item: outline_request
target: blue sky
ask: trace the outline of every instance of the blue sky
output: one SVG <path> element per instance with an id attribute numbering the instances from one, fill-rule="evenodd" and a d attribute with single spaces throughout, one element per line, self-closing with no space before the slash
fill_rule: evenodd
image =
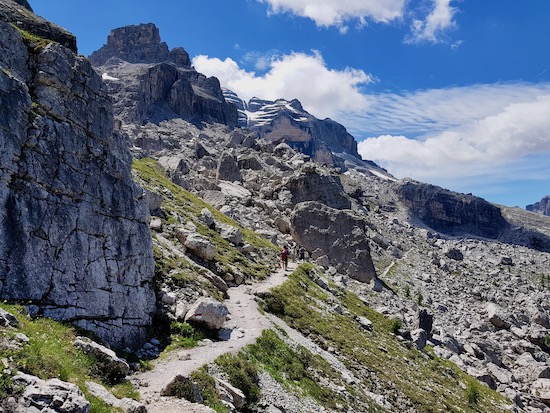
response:
<path id="1" fill-rule="evenodd" d="M 131 24 L 154 22 L 170 48 L 181 46 L 188 51 L 198 71 L 218 77 L 222 84 L 247 99 L 253 96 L 267 99 L 298 98 L 306 110 L 320 118 L 330 117 L 342 123 L 358 139 L 361 156 L 375 161 L 399 178 L 408 177 L 479 196 L 496 203 L 524 207 L 550 193 L 550 23 L 550 0 L 167 0 L 163 1 L 125 0 L 82 2 L 71 0 L 29 0 L 36 13 L 66 28 L 77 36 L 79 52 L 86 56 L 103 45 L 111 29 Z"/>

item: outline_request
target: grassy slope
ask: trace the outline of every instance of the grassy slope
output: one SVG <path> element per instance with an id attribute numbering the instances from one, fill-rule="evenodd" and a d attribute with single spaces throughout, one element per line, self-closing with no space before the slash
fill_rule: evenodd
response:
<path id="1" fill-rule="evenodd" d="M 324 348 L 333 347 L 349 367 L 362 381 L 360 386 L 379 394 L 385 395 L 392 403 L 398 400 L 400 405 L 404 404 L 414 411 L 423 412 L 503 412 L 509 402 L 496 392 L 491 390 L 463 372 L 452 363 L 434 356 L 429 350 L 421 352 L 401 342 L 391 332 L 391 321 L 368 307 L 354 294 L 344 291 L 336 301 L 309 279 L 308 272 L 313 270 L 308 266 L 301 266 L 289 279 L 285 284 L 273 290 L 271 295 L 266 301 L 268 310 L 280 316 L 290 325 L 316 341 Z M 363 316 L 372 321 L 374 328 L 372 332 L 364 331 L 352 317 Z M 340 305 L 350 312 L 342 315 L 330 310 L 335 305 Z"/>
<path id="2" fill-rule="evenodd" d="M 276 262 L 277 247 L 251 230 L 241 225 L 228 217 L 190 192 L 170 181 L 156 161 L 148 158 L 134 161 L 133 167 L 138 183 L 149 190 L 162 195 L 164 199 L 162 207 L 167 216 L 163 223 L 167 225 L 191 221 L 196 225 L 198 232 L 207 237 L 216 244 L 217 253 L 213 260 L 224 266 L 227 271 L 231 271 L 235 268 L 242 272 L 247 278 L 264 278 L 271 273 L 272 269 L 270 263 Z M 216 221 L 239 228 L 243 234 L 244 242 L 251 244 L 259 254 L 256 260 L 246 256 L 228 241 L 224 239 L 216 232 L 200 222 L 198 218 L 203 208 L 208 209 Z M 171 268 L 190 266 L 174 257 L 164 255 L 157 251 L 157 264 L 166 265 Z M 178 260 L 171 264 L 166 262 L 169 258 Z"/>

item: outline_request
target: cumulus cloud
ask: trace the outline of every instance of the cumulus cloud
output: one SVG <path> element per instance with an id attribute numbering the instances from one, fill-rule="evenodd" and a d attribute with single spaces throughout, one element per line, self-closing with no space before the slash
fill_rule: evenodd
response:
<path id="1" fill-rule="evenodd" d="M 542 169 L 547 169 L 547 160 L 540 154 L 550 154 L 550 93 L 546 84 L 537 94 L 532 94 L 530 99 L 523 95 L 523 101 L 509 102 L 499 109 L 493 108 L 494 114 L 473 116 L 462 126 L 453 127 L 436 134 L 427 136 L 419 140 L 410 139 L 402 135 L 382 135 L 364 140 L 359 143 L 359 151 L 364 158 L 374 160 L 399 177 L 409 176 L 422 181 L 443 184 L 469 178 L 482 177 L 487 180 L 505 177 L 509 179 L 522 177 L 536 179 Z"/>
<path id="2" fill-rule="evenodd" d="M 387 23 L 404 20 L 409 21 L 410 16 L 412 16 L 410 35 L 405 39 L 407 43 L 439 43 L 443 41 L 448 31 L 457 27 L 454 17 L 458 9 L 450 5 L 453 0 L 424 0 L 419 3 L 405 0 L 256 0 L 268 4 L 270 8 L 270 13 L 276 14 L 281 13 L 287 13 L 313 20 L 318 27 L 336 27 L 342 35 L 348 32 L 350 23 L 354 23 L 359 27 L 365 26 L 369 20 L 379 23 Z M 461 42 L 455 43 L 451 46 L 458 47 Z M 429 8 L 424 7 L 427 1 L 430 6 Z"/>
<path id="3" fill-rule="evenodd" d="M 356 21 L 360 26 L 365 25 L 367 20 L 386 23 L 403 17 L 406 0 L 291 0 L 258 0 L 258 1 L 269 4 L 271 13 L 289 13 L 312 19 L 318 27 L 327 27 L 334 26 L 339 28 L 343 34 L 347 31 L 347 23 Z"/>
<path id="4" fill-rule="evenodd" d="M 452 0 L 434 0 L 434 6 L 432 10 L 425 19 L 413 19 L 411 27 L 411 33 L 406 41 L 412 43 L 419 43 L 423 42 L 438 43 L 443 39 L 446 32 L 457 27 L 457 24 L 454 20 L 454 16 L 457 11 L 457 9 L 450 4 Z"/>
<path id="5" fill-rule="evenodd" d="M 223 86 L 234 91 L 244 100 L 248 100 L 253 97 L 271 100 L 282 98 L 300 100 L 308 112 L 320 118 L 336 116 L 343 111 L 359 109 L 364 110 L 368 104 L 368 100 L 365 95 L 361 93 L 361 87 L 373 81 L 372 76 L 361 70 L 346 68 L 342 70 L 336 70 L 328 68 L 323 58 L 319 52 L 315 51 L 311 54 L 297 53 L 274 57 L 264 64 L 268 67 L 267 73 L 259 75 L 254 72 L 245 70 L 239 67 L 238 63 L 230 58 L 223 60 L 202 55 L 196 56 L 193 60 L 193 64 L 198 71 L 210 76 L 214 76 L 218 78 Z"/>

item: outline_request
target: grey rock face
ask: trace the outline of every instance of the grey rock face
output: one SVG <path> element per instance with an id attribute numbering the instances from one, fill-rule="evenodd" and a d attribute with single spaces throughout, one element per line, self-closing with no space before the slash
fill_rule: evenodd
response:
<path id="1" fill-rule="evenodd" d="M 71 321 L 86 329 L 96 332 L 100 338 L 114 345 L 135 346 L 143 339 L 155 305 L 151 282 L 154 270 L 147 207 L 141 199 L 143 193 L 130 178 L 131 158 L 123 136 L 113 132 L 113 120 L 110 99 L 101 81 L 87 60 L 55 42 L 42 49 L 26 49 L 19 32 L 7 23 L 0 22 L 0 43 L 7 52 L 0 55 L 0 104 L 3 108 L 0 117 L 0 251 L 0 294 L 2 298 L 32 301 L 45 316 Z"/>
<path id="2" fill-rule="evenodd" d="M 15 1 L 9 0 L 0 0 L 0 20 L 6 22 L 14 24 L 18 27 L 41 38 L 52 40 L 70 49 L 75 52 L 77 51 L 76 41 L 76 37 L 61 27 L 29 12 L 32 10 L 29 4 L 26 0 L 19 0 Z"/>
<path id="3" fill-rule="evenodd" d="M 330 264 L 336 268 L 339 273 L 347 275 L 359 281 L 368 282 L 376 278 L 376 274 L 370 253 L 370 249 L 366 233 L 366 222 L 360 218 L 347 211 L 337 210 L 316 202 L 305 202 L 297 205 L 292 214 L 291 218 L 293 238 L 308 251 L 312 254 L 313 259 L 326 255 Z"/>
<path id="4" fill-rule="evenodd" d="M 27 0 L 15 0 L 15 2 L 21 5 L 27 9 L 32 12 L 33 11 L 30 5 Z"/>
<path id="5" fill-rule="evenodd" d="M 409 180 L 398 182 L 396 191 L 402 202 L 409 208 L 412 213 L 428 226 L 443 233 L 451 235 L 458 235 L 469 234 L 494 239 L 498 238 L 508 226 L 501 213 L 499 208 L 480 198 L 469 195 L 455 193 L 442 188 Z"/>
<path id="6" fill-rule="evenodd" d="M 534 212 L 548 216 L 550 216 L 550 196 L 545 196 L 540 201 L 533 204 L 529 205 L 526 206 L 526 210 L 529 211 Z"/>

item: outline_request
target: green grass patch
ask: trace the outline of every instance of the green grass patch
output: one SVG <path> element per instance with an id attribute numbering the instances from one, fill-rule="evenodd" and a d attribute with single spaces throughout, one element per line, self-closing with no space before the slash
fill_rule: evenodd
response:
<path id="1" fill-rule="evenodd" d="M 260 389 L 258 385 L 258 372 L 256 364 L 247 359 L 243 352 L 238 355 L 227 353 L 217 358 L 215 361 L 229 378 L 230 383 L 241 390 L 247 398 L 247 404 L 252 404 L 258 401 L 260 394 Z"/>
<path id="2" fill-rule="evenodd" d="M 206 333 L 200 330 L 188 323 L 184 322 L 177 322 L 173 321 L 170 326 L 171 336 L 171 343 L 166 349 L 166 351 L 170 351 L 176 348 L 192 348 L 197 346 L 199 341 L 206 338 Z"/>
<path id="3" fill-rule="evenodd" d="M 215 379 L 208 373 L 207 369 L 204 366 L 193 372 L 191 375 L 192 380 L 198 385 L 205 404 L 219 413 L 228 413 L 229 409 L 220 401 L 220 396 L 217 388 Z"/>
<path id="4" fill-rule="evenodd" d="M 303 346 L 293 348 L 282 339 L 272 330 L 264 330 L 255 344 L 248 346 L 245 353 L 248 357 L 263 368 L 280 383 L 290 389 L 297 390 L 303 395 L 311 397 L 316 400 L 322 405 L 329 408 L 336 408 L 337 403 L 345 404 L 344 400 L 335 392 L 320 384 L 319 378 L 322 377 L 342 384 L 341 374 L 333 369 L 328 362 L 318 355 L 313 354 Z"/>
<path id="5" fill-rule="evenodd" d="M 0 400 L 17 390 L 12 387 L 12 375 L 18 371 L 37 376 L 45 380 L 55 378 L 76 384 L 83 392 L 91 405 L 90 413 L 113 413 L 119 411 L 90 395 L 87 390 L 86 381 L 96 381 L 110 388 L 109 384 L 104 382 L 93 374 L 95 359 L 75 347 L 73 343 L 79 333 L 74 327 L 46 318 L 29 318 L 23 306 L 1 303 L 0 307 L 14 315 L 19 320 L 19 326 L 15 328 L 0 328 L 0 359 L 5 360 L 9 367 L 3 369 L 0 375 Z M 111 387 L 115 394 L 125 397 L 137 398 L 137 394 L 130 382 L 123 382 L 117 386 Z M 28 337 L 29 342 L 16 347 L 9 345 L 17 333 L 22 333 Z"/>
<path id="6" fill-rule="evenodd" d="M 40 51 L 53 42 L 52 40 L 38 36 L 25 30 L 14 24 L 11 25 L 17 29 L 20 33 L 26 46 L 32 53 L 36 53 Z"/>

